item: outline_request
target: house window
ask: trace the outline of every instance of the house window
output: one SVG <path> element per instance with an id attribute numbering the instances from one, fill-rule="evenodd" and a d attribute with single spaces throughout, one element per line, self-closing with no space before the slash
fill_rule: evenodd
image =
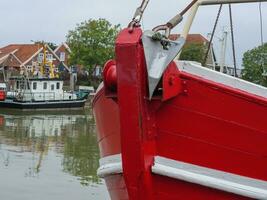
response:
<path id="1" fill-rule="evenodd" d="M 57 88 L 59 91 L 60 87 L 60 82 L 57 82 L 56 86 L 56 90 Z"/>
<path id="2" fill-rule="evenodd" d="M 33 82 L 33 90 L 36 90 L 37 88 L 37 82 Z"/>
<path id="3" fill-rule="evenodd" d="M 51 86 L 51 90 L 53 91 L 55 87 L 55 85 L 53 83 Z"/>
<path id="4" fill-rule="evenodd" d="M 37 59 L 39 63 L 42 63 L 44 58 L 44 54 L 43 53 L 39 53 L 38 56 L 38 57 Z"/>
<path id="5" fill-rule="evenodd" d="M 27 65 L 27 69 L 30 73 L 32 70 L 32 66 L 31 65 Z"/>
<path id="6" fill-rule="evenodd" d="M 48 61 L 53 61 L 53 55 L 51 54 L 47 54 L 46 58 L 47 58 Z"/>
<path id="7" fill-rule="evenodd" d="M 43 89 L 46 90 L 47 88 L 47 82 L 44 82 L 43 85 Z"/>
<path id="8" fill-rule="evenodd" d="M 65 52 L 60 52 L 60 61 L 63 62 L 65 61 Z"/>

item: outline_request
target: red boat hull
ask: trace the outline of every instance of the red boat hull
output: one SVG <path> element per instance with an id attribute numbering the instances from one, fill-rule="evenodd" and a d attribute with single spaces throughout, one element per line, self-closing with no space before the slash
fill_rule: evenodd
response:
<path id="1" fill-rule="evenodd" d="M 266 98 L 247 91 L 232 87 L 227 84 L 220 83 L 182 70 L 176 71 L 180 86 L 175 96 L 168 100 L 155 98 L 150 101 L 143 97 L 147 94 L 143 51 L 135 46 L 131 50 L 132 46 L 127 43 L 130 55 L 120 49 L 125 38 L 129 36 L 124 31 L 117 41 L 117 52 L 118 91 L 112 96 L 105 94 L 105 85 L 98 91 L 93 102 L 93 107 L 97 128 L 99 145 L 102 158 L 121 154 L 122 172 L 118 173 L 113 172 L 105 177 L 111 199 L 188 199 L 192 200 L 251 199 L 252 195 L 229 189 L 223 186 L 208 184 L 196 181 L 198 179 L 188 179 L 183 176 L 170 175 L 173 171 L 165 175 L 156 173 L 156 157 L 161 157 L 177 162 L 196 166 L 211 173 L 216 170 L 214 174 L 224 172 L 232 179 L 240 177 L 258 182 L 265 187 L 267 179 L 267 116 L 267 102 Z M 137 59 L 139 73 L 134 72 L 133 65 L 127 68 L 126 64 L 133 59 Z M 135 58 L 135 47 L 140 55 Z M 172 68 L 177 65 L 172 63 L 168 68 Z M 141 33 L 137 31 L 136 37 L 140 37 Z M 228 79 L 235 81 L 232 77 Z M 191 173 L 185 169 L 186 173 Z"/>

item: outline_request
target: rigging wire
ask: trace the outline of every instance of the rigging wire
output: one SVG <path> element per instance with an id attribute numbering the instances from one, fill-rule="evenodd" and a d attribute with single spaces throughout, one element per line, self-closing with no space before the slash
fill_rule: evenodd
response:
<path id="1" fill-rule="evenodd" d="M 171 30 L 179 24 L 180 24 L 183 19 L 183 17 L 186 13 L 187 12 L 196 4 L 197 4 L 198 0 L 192 0 L 184 9 L 170 20 L 165 24 L 159 25 L 152 29 L 152 31 L 156 32 L 161 31 L 165 31 L 165 37 L 169 37 Z"/>
<path id="2" fill-rule="evenodd" d="M 262 2 L 259 2 L 259 8 L 258 6 L 259 10 L 260 24 L 260 29 L 261 43 L 262 47 L 264 45 L 263 30 L 263 24 L 262 9 Z M 262 53 L 261 56 L 261 61 L 262 59 L 261 65 L 261 67 L 263 74 L 264 77 L 264 74 L 266 74 L 264 59 L 265 55 L 264 57 L 264 53 Z"/>
<path id="3" fill-rule="evenodd" d="M 263 24 L 262 9 L 262 2 L 259 2 L 259 8 L 260 22 L 260 27 L 261 41 L 261 45 L 265 44 L 264 43 L 263 32 Z"/>
<path id="4" fill-rule="evenodd" d="M 221 4 L 219 8 L 217 16 L 215 22 L 211 36 L 208 46 L 204 59 L 202 65 L 204 66 L 206 64 L 207 60 L 211 47 L 212 42 L 215 34 L 216 29 L 219 19 L 222 9 L 223 4 Z"/>
<path id="5" fill-rule="evenodd" d="M 231 33 L 232 43 L 233 58 L 234 64 L 234 72 L 236 78 L 237 76 L 236 56 L 235 47 L 234 33 L 233 28 L 233 24 L 232 9 L 231 4 L 229 4 L 229 8 L 230 24 Z"/>

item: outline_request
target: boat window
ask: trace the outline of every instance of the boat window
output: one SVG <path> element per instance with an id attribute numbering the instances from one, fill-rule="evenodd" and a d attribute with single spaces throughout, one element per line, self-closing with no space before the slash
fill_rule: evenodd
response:
<path id="1" fill-rule="evenodd" d="M 19 83 L 19 87 L 21 87 L 18 89 L 24 90 L 25 89 L 24 86 L 24 84 L 25 86 L 24 81 L 23 81 Z"/>
<path id="2" fill-rule="evenodd" d="M 60 82 L 57 82 L 56 87 L 56 89 L 60 89 Z"/>
<path id="3" fill-rule="evenodd" d="M 55 86 L 53 83 L 51 86 L 51 90 L 54 90 Z"/>
<path id="4" fill-rule="evenodd" d="M 47 88 L 47 82 L 44 82 L 43 85 L 43 89 L 46 90 Z"/>
<path id="5" fill-rule="evenodd" d="M 30 90 L 30 84 L 31 83 L 27 82 L 27 89 Z"/>
<path id="6" fill-rule="evenodd" d="M 37 88 L 37 82 L 33 82 L 33 90 L 36 90 Z"/>

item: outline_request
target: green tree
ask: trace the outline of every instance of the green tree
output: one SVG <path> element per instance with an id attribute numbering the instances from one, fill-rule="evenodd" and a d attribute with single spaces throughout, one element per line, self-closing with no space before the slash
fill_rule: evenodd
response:
<path id="1" fill-rule="evenodd" d="M 185 45 L 182 51 L 180 58 L 182 60 L 186 60 L 195 61 L 201 63 L 202 63 L 205 56 L 206 50 L 207 50 L 206 45 L 196 43 L 193 43 Z"/>
<path id="2" fill-rule="evenodd" d="M 77 27 L 73 30 L 69 31 L 67 38 L 67 42 L 70 47 L 72 51 L 70 58 L 70 64 L 74 65 L 78 64 L 84 66 L 89 73 L 90 79 L 93 79 L 92 75 L 94 71 L 96 66 L 103 66 L 106 61 L 114 57 L 114 47 L 115 39 L 120 29 L 120 25 L 113 25 L 104 19 L 100 19 L 96 20 L 91 19 L 89 20 L 77 25 Z"/>
<path id="3" fill-rule="evenodd" d="M 243 66 L 244 68 L 242 72 L 242 78 L 245 80 L 258 84 L 265 86 L 267 86 L 267 80 L 266 76 L 267 68 L 267 43 L 263 45 L 255 48 L 244 53 L 243 60 Z"/>
<path id="4" fill-rule="evenodd" d="M 53 50 L 54 50 L 58 47 L 57 46 L 55 43 L 51 42 L 40 41 L 36 41 L 33 43 L 38 44 L 42 44 L 40 45 L 46 44 Z"/>

